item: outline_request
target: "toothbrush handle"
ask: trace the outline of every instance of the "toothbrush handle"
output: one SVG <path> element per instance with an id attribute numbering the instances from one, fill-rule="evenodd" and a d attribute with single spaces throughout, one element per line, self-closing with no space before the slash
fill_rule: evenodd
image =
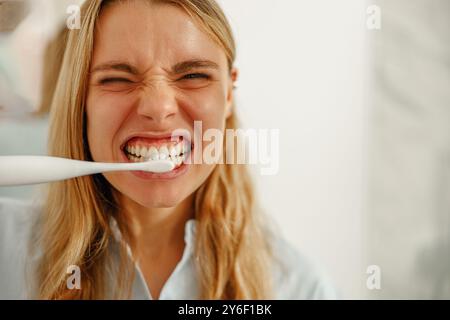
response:
<path id="1" fill-rule="evenodd" d="M 42 156 L 0 156 L 0 186 L 7 186 L 42 183 L 67 179 L 81 176 L 109 171 L 134 170 L 139 170 L 139 166 L 132 166 L 126 163 L 102 163 L 77 160 L 56 157 Z"/>

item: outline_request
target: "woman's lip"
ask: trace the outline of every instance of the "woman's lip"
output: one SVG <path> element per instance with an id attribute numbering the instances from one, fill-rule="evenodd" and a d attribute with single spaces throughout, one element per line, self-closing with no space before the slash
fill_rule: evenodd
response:
<path id="1" fill-rule="evenodd" d="M 130 171 L 130 173 L 137 177 L 141 179 L 148 180 L 169 180 L 174 179 L 184 174 L 189 170 L 190 164 L 187 164 L 183 163 L 182 165 L 175 169 L 169 172 L 163 173 L 155 173 L 143 171 Z M 132 162 L 126 155 L 123 149 L 121 149 L 122 159 L 123 157 L 124 162 Z M 189 153 L 190 157 L 191 153 Z"/>

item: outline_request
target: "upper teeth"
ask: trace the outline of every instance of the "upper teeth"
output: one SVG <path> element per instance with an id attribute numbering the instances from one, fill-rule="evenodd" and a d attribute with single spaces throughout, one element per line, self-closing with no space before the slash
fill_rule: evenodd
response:
<path id="1" fill-rule="evenodd" d="M 153 160 L 164 160 L 169 158 L 174 159 L 187 152 L 188 148 L 185 143 L 179 143 L 174 146 L 170 146 L 166 144 L 160 145 L 159 149 L 154 146 L 147 147 L 143 146 L 136 145 L 130 146 L 126 146 L 127 152 L 133 155 L 140 157 L 147 158 Z"/>

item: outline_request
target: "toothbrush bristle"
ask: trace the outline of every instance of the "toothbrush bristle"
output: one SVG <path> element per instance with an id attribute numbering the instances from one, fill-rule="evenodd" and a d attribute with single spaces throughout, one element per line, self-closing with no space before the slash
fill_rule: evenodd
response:
<path id="1" fill-rule="evenodd" d="M 167 160 L 148 160 L 149 168 L 148 172 L 149 171 L 157 173 L 163 173 L 171 171 L 175 168 L 175 164 L 171 161 Z"/>

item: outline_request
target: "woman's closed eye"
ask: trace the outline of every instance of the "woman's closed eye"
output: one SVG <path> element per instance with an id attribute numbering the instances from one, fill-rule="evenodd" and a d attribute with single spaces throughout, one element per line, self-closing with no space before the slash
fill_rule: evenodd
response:
<path id="1" fill-rule="evenodd" d="M 109 76 L 111 77 L 106 77 L 101 79 L 97 81 L 98 86 L 103 90 L 113 92 L 127 92 L 132 89 L 136 87 L 136 82 L 128 78 L 123 77 L 119 77 Z"/>
<path id="2" fill-rule="evenodd" d="M 183 76 L 182 79 L 208 79 L 212 78 L 207 74 L 201 73 L 191 73 L 193 74 L 188 74 Z"/>
<path id="3" fill-rule="evenodd" d="M 210 85 L 213 79 L 211 75 L 204 73 L 190 73 L 192 74 L 187 74 L 181 77 L 177 82 L 178 82 L 178 86 L 182 89 L 199 89 L 207 87 Z"/>
<path id="4" fill-rule="evenodd" d="M 112 78 L 105 78 L 100 80 L 99 83 L 99 84 L 106 85 L 104 84 L 119 83 L 132 83 L 134 82 L 126 78 L 114 77 L 110 77 Z"/>

